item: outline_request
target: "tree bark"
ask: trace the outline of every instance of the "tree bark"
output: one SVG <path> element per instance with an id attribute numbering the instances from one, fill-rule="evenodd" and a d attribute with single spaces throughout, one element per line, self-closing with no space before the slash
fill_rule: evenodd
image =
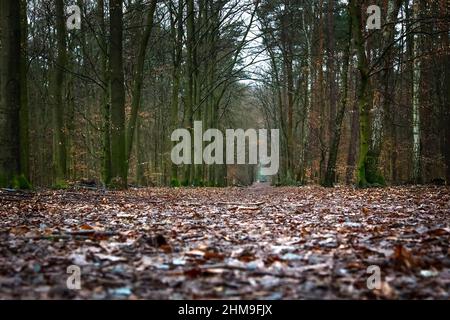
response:
<path id="1" fill-rule="evenodd" d="M 20 116 L 21 94 L 21 51 L 20 47 L 21 41 L 21 18 L 20 2 L 16 0 L 1 1 L 0 13 L 1 15 L 1 31 L 2 35 L 1 48 L 1 88 L 0 97 L 1 101 L 0 108 L 0 187 L 18 187 L 17 180 L 20 174 L 21 167 L 20 142 Z"/>
<path id="2" fill-rule="evenodd" d="M 292 26 L 291 8 L 288 3 L 281 18 L 282 19 L 281 23 L 282 27 L 281 34 L 283 46 L 283 53 L 284 75 L 285 99 L 287 115 L 286 124 L 286 159 L 285 178 L 287 182 L 293 179 L 293 153 L 294 149 L 293 138 L 294 140 L 293 129 L 294 93 L 293 63 L 293 53 L 291 33 L 290 29 Z"/>
<path id="3" fill-rule="evenodd" d="M 56 186 L 63 186 L 66 184 L 67 170 L 67 160 L 66 137 L 65 118 L 64 120 L 65 109 L 63 96 L 64 94 L 65 69 L 67 65 L 66 25 L 65 25 L 64 2 L 63 0 L 56 0 L 56 21 L 57 43 L 57 54 L 56 63 L 54 67 L 55 72 L 53 84 L 53 92 L 52 96 L 53 104 L 53 155 L 54 177 L 54 182 Z"/>
<path id="4" fill-rule="evenodd" d="M 350 126 L 350 141 L 348 149 L 347 157 L 346 176 L 346 181 L 345 179 L 347 185 L 354 183 L 354 177 L 356 161 L 356 154 L 359 135 L 358 133 L 359 129 L 359 112 L 357 103 L 355 102 L 353 106 L 353 109 L 351 113 Z"/>
<path id="5" fill-rule="evenodd" d="M 21 31 L 21 37 L 20 68 L 20 93 L 21 97 L 20 102 L 20 112 L 19 116 L 20 120 L 20 170 L 25 179 L 29 181 L 30 179 L 30 174 L 29 161 L 30 157 L 29 134 L 29 117 L 27 76 L 28 70 L 28 32 L 27 9 L 27 0 L 20 0 L 21 12 L 20 11 Z"/>
<path id="6" fill-rule="evenodd" d="M 354 45 L 356 49 L 358 58 L 358 68 L 360 75 L 360 86 L 358 92 L 358 103 L 360 126 L 360 137 L 358 163 L 358 174 L 357 183 L 359 187 L 368 187 L 371 183 L 371 172 L 368 172 L 369 168 L 368 162 L 369 160 L 368 154 L 370 143 L 371 131 L 370 133 L 369 106 L 370 96 L 369 67 L 364 45 L 362 30 L 361 4 L 356 0 L 349 1 L 350 13 L 352 20 L 352 32 L 354 40 Z"/>
<path id="7" fill-rule="evenodd" d="M 102 136 L 102 180 L 105 185 L 110 185 L 111 181 L 111 119 L 109 91 L 107 88 L 109 84 L 108 50 L 107 37 L 106 35 L 105 8 L 104 0 L 99 0 L 98 3 L 97 12 L 100 29 L 100 38 L 99 43 L 102 81 L 105 87 L 106 87 L 102 94 L 101 109 L 103 121 Z"/>
<path id="8" fill-rule="evenodd" d="M 142 94 L 143 78 L 143 74 L 147 48 L 153 27 L 154 15 L 156 8 L 157 0 L 153 0 L 150 5 L 146 19 L 145 28 L 144 32 L 140 41 L 140 45 L 139 50 L 133 83 L 132 95 L 131 110 L 131 115 L 127 129 L 126 140 L 126 152 L 127 166 L 126 170 L 128 171 L 129 163 L 132 149 L 133 141 L 136 125 L 136 121 L 140 107 Z"/>
<path id="9" fill-rule="evenodd" d="M 387 0 L 387 9 L 386 22 L 382 32 L 380 51 L 381 52 L 377 62 L 381 67 L 378 77 L 378 84 L 374 87 L 373 100 L 373 111 L 372 132 L 371 143 L 369 153 L 371 158 L 370 165 L 372 166 L 371 171 L 376 172 L 379 179 L 378 183 L 384 183 L 379 168 L 379 161 L 384 139 L 387 115 L 389 114 L 390 108 L 389 94 L 390 88 L 389 82 L 391 73 L 393 66 L 393 62 L 392 49 L 395 36 L 395 23 L 403 0 Z"/>
<path id="10" fill-rule="evenodd" d="M 413 176 L 412 178 L 414 183 L 422 183 L 421 174 L 421 131 L 420 102 L 421 62 L 419 57 L 420 51 L 420 36 L 417 34 L 413 36 L 413 54 L 414 58 L 412 75 L 413 75 L 412 85 L 413 87 L 412 92 L 413 110 L 412 114 L 413 118 L 413 155 L 412 159 L 413 163 Z M 413 4 L 413 18 L 416 23 L 420 23 L 418 19 L 420 10 L 419 1 L 415 0 Z"/>
<path id="11" fill-rule="evenodd" d="M 123 59 L 123 4 L 122 0 L 110 0 L 110 50 L 109 55 L 110 77 L 111 134 L 111 167 L 112 187 L 126 188 L 127 184 L 126 146 L 125 143 L 125 95 L 124 82 Z"/>
<path id="12" fill-rule="evenodd" d="M 334 125 L 333 130 L 333 137 L 330 145 L 330 149 L 329 156 L 325 178 L 323 185 L 327 187 L 333 187 L 336 180 L 336 165 L 339 146 L 341 137 L 342 123 L 345 113 L 347 107 L 348 89 L 348 74 L 350 63 L 350 54 L 352 34 L 352 21 L 350 18 L 349 23 L 349 28 L 348 32 L 349 36 L 348 42 L 346 46 L 343 59 L 342 76 L 341 106 L 336 116 Z"/>
<path id="13" fill-rule="evenodd" d="M 182 44 L 183 30 L 183 10 L 184 6 L 182 0 L 178 0 L 178 9 L 173 8 L 173 12 L 171 14 L 171 26 L 172 36 L 174 43 L 174 47 L 172 53 L 172 61 L 173 65 L 172 78 L 172 89 L 171 112 L 171 126 L 172 130 L 178 129 L 179 121 L 178 115 L 179 111 L 179 101 L 181 77 L 182 49 L 183 50 Z M 178 178 L 178 169 L 177 164 L 171 163 L 171 186 L 180 186 Z M 175 146 L 177 142 L 174 142 L 170 145 Z"/>
<path id="14" fill-rule="evenodd" d="M 193 127 L 193 114 L 194 92 L 194 65 L 193 61 L 194 57 L 194 48 L 195 44 L 194 33 L 195 32 L 194 27 L 195 17 L 194 4 L 194 0 L 187 0 L 187 37 L 186 41 L 187 53 L 186 61 L 187 71 L 187 76 L 188 78 L 186 84 L 187 85 L 186 92 L 186 126 L 190 131 L 192 137 Z M 192 181 L 193 175 L 193 166 L 188 163 L 185 167 L 185 175 L 183 183 L 185 185 L 190 185 Z M 194 155 L 193 150 L 191 150 L 191 154 Z"/>
<path id="15" fill-rule="evenodd" d="M 316 101 L 319 105 L 319 150 L 320 154 L 319 171 L 319 183 L 323 182 L 325 177 L 326 161 L 327 149 L 326 128 L 325 100 L 324 81 L 324 73 L 323 69 L 324 59 L 323 53 L 324 49 L 324 21 L 323 4 L 323 0 L 320 0 L 319 7 L 319 25 L 318 29 L 319 35 L 319 44 L 318 48 L 317 55 L 316 67 L 318 71 Z"/>
<path id="16" fill-rule="evenodd" d="M 443 147 L 443 153 L 445 161 L 446 169 L 445 173 L 446 181 L 447 185 L 450 185 L 450 125 L 449 127 L 450 119 L 450 45 L 449 47 L 450 40 L 450 36 L 448 32 L 450 25 L 450 21 L 444 19 L 441 25 L 442 35 L 442 46 L 444 51 L 442 61 L 443 59 L 444 86 L 443 84 L 444 93 L 443 91 L 444 111 L 443 124 L 445 137 Z M 448 15 L 449 12 L 448 1 L 444 0 L 440 0 L 440 7 L 442 16 Z"/>

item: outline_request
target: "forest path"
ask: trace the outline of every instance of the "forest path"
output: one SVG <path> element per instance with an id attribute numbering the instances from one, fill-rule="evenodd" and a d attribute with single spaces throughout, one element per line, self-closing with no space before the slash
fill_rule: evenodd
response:
<path id="1" fill-rule="evenodd" d="M 248 299 L 415 298 L 449 298 L 450 188 L 436 187 L 409 187 L 363 190 L 349 188 L 291 187 L 276 188 L 266 184 L 259 184 L 246 188 L 172 189 L 168 188 L 138 189 L 119 192 L 73 191 L 48 191 L 35 194 L 0 193 L 0 298 L 34 298 L 131 299 L 135 298 L 166 299 L 242 298 Z M 72 265 L 79 266 L 81 273 L 81 290 L 67 289 L 67 268 Z M 381 287 L 376 290 L 367 288 L 368 266 L 378 266 L 381 272 Z"/>
<path id="2" fill-rule="evenodd" d="M 268 182 L 263 182 L 265 183 L 259 182 L 257 182 L 247 188 L 247 192 L 250 194 L 260 194 L 269 193 L 273 192 L 275 188 Z"/>

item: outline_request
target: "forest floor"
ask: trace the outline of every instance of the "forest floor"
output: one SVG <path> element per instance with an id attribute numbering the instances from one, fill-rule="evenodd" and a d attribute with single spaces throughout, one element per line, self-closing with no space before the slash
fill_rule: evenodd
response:
<path id="1" fill-rule="evenodd" d="M 396 187 L 381 189 L 358 190 L 347 187 L 324 189 L 319 187 L 273 188 L 264 184 L 247 188 L 207 189 L 133 189 L 121 192 L 80 190 L 44 191 L 33 193 L 22 193 L 0 190 L 0 299 L 217 299 L 420 299 L 425 298 L 450 299 L 450 189 L 443 187 Z M 80 267 L 81 290 L 67 289 L 67 269 L 72 264 Z M 378 289 L 368 289 L 368 266 L 378 266 L 381 273 L 381 284 Z"/>

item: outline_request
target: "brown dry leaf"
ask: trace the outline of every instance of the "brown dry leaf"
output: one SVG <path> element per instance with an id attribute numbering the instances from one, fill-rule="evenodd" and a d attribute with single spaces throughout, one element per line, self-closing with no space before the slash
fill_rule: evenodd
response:
<path id="1" fill-rule="evenodd" d="M 220 261 L 224 260 L 224 255 L 220 253 L 212 251 L 208 251 L 204 253 L 204 258 L 208 260 L 220 260 Z"/>
<path id="2" fill-rule="evenodd" d="M 30 230 L 31 229 L 26 226 L 19 226 L 11 228 L 9 232 L 14 235 L 18 236 L 22 236 L 28 233 Z"/>
<path id="3" fill-rule="evenodd" d="M 3 266 L 0 276 L 0 299 L 11 299 L 19 296 L 40 299 L 43 293 L 35 292 L 61 281 L 61 275 L 67 276 L 67 266 L 73 264 L 81 266 L 86 285 L 79 291 L 70 292 L 70 299 L 103 299 L 114 293 L 119 298 L 127 298 L 122 293 L 141 299 L 204 299 L 208 298 L 231 299 L 370 299 L 375 297 L 389 299 L 449 299 L 447 262 L 450 251 L 448 220 L 450 209 L 450 189 L 411 186 L 361 190 L 347 187 L 328 189 L 312 186 L 275 188 L 266 185 L 246 188 L 155 188 L 101 192 L 45 191 L 36 193 L 32 200 L 6 201 L 0 197 L 0 260 Z M 372 265 L 380 266 L 383 286 L 377 291 L 366 289 L 367 268 Z M 54 293 L 51 299 L 67 298 L 62 291 Z M 20 283 L 15 279 L 20 271 Z"/>
<path id="4" fill-rule="evenodd" d="M 353 261 L 348 264 L 347 263 L 347 268 L 350 269 L 354 269 L 359 270 L 364 269 L 364 265 L 360 262 L 356 261 Z"/>
<path id="5" fill-rule="evenodd" d="M 435 236 L 441 236 L 450 235 L 450 228 L 436 228 L 438 229 L 433 229 L 428 231 L 428 234 Z"/>
<path id="6" fill-rule="evenodd" d="M 84 224 L 78 228 L 81 230 L 93 230 L 95 229 L 91 226 L 87 224 Z"/>
<path id="7" fill-rule="evenodd" d="M 192 278 L 196 278 L 202 275 L 203 273 L 203 271 L 199 268 L 192 268 L 194 269 L 189 269 L 184 271 L 184 274 L 189 277 Z"/>
<path id="8" fill-rule="evenodd" d="M 397 298 L 397 293 L 387 281 L 383 281 L 381 284 L 381 288 L 376 290 L 375 289 L 375 294 L 383 298 L 388 299 L 393 299 Z"/>
<path id="9" fill-rule="evenodd" d="M 398 265 L 406 267 L 407 269 L 411 269 L 417 265 L 417 259 L 413 257 L 413 256 L 410 250 L 401 245 L 397 245 L 394 250 L 393 258 Z"/>
<path id="10" fill-rule="evenodd" d="M 168 253 L 172 253 L 172 251 L 173 251 L 171 246 L 167 244 L 164 244 L 159 247 L 163 252 Z"/>
<path id="11" fill-rule="evenodd" d="M 240 256 L 239 255 L 238 260 L 239 260 L 243 262 L 250 262 L 256 260 L 256 257 L 254 255 L 250 254 L 244 254 Z"/>

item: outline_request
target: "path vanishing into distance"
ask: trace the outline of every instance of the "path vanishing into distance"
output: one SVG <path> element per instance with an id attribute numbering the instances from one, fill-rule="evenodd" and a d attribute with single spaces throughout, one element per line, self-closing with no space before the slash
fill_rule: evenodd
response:
<path id="1" fill-rule="evenodd" d="M 175 188 L 133 189 L 125 191 L 70 190 L 24 193 L 0 190 L 0 298 L 125 299 L 339 299 L 429 298 L 448 299 L 450 290 L 449 225 L 450 203 L 450 189 L 443 187 L 402 187 L 360 190 L 347 187 L 328 189 L 317 187 L 271 187 L 264 183 L 247 188 Z M 69 290 L 68 278 L 74 275 L 66 271 L 79 268 L 80 290 Z M 378 283 L 372 277 L 378 270 L 380 278 Z M 368 281 L 377 287 L 368 288 Z"/>

